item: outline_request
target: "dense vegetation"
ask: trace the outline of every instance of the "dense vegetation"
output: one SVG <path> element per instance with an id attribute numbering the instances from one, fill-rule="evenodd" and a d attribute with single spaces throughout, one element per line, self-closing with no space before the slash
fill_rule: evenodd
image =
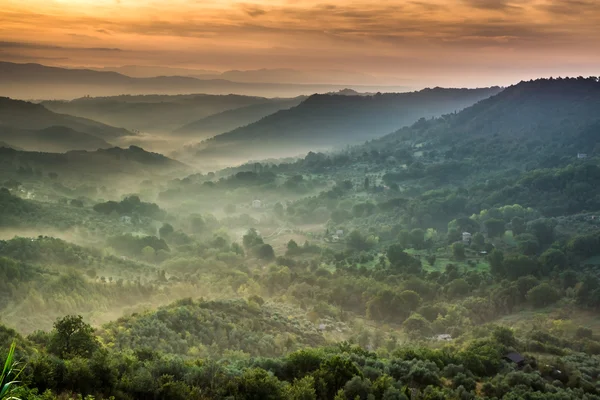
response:
<path id="1" fill-rule="evenodd" d="M 598 78 L 526 81 L 459 113 L 421 122 L 379 139 L 332 154 L 313 153 L 292 162 L 261 162 L 209 173 L 143 175 L 129 170 L 131 185 L 115 181 L 114 187 L 53 171 L 51 158 L 65 163 L 64 171 L 75 166 L 69 158 L 2 150 L 12 156 L 0 189 L 0 232 L 8 238 L 0 243 L 0 317 L 4 326 L 0 327 L 0 361 L 16 338 L 16 358 L 24 368 L 13 395 L 26 399 L 83 398 L 124 399 L 492 399 L 600 399 L 600 341 L 597 312 L 600 307 L 600 155 L 594 145 L 597 131 Z M 107 151 L 111 160 L 135 158 L 164 169 L 172 160 L 136 149 Z M 22 162 L 34 158 L 34 167 Z"/>

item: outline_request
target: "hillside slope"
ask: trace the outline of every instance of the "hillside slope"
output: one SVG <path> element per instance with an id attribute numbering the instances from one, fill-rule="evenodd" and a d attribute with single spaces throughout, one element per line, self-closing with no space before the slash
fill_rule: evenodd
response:
<path id="1" fill-rule="evenodd" d="M 293 99 L 274 99 L 264 103 L 251 105 L 221 112 L 187 124 L 174 131 L 173 133 L 193 136 L 196 139 L 203 139 L 207 137 L 232 130 L 236 128 L 248 125 L 276 112 L 296 106 L 306 97 L 298 97 Z"/>
<path id="2" fill-rule="evenodd" d="M 302 347 L 323 345 L 326 341 L 313 324 L 305 320 L 291 320 L 274 306 L 252 304 L 242 300 L 220 301 L 201 301 L 183 300 L 154 311 L 122 318 L 105 326 L 99 333 L 104 342 L 111 346 L 123 349 L 149 348 L 168 353 L 193 356 L 206 347 L 215 347 L 219 353 L 228 350 L 240 350 L 255 356 L 269 356 L 295 350 Z M 286 348 L 287 338 L 295 338 L 294 348 Z"/>
<path id="3" fill-rule="evenodd" d="M 0 125 L 27 130 L 39 130 L 55 126 L 61 126 L 106 140 L 110 140 L 116 138 L 128 135 L 132 135 L 132 133 L 122 128 L 118 128 L 88 119 L 69 115 L 56 113 L 47 109 L 42 105 L 24 101 L 16 100 L 4 97 L 0 97 Z"/>
<path id="4" fill-rule="evenodd" d="M 234 95 L 209 95 L 197 94 L 195 95 L 177 95 L 173 96 L 161 95 L 98 97 L 86 97 L 68 101 L 48 101 L 41 103 L 52 111 L 89 118 L 109 124 L 139 131 L 164 134 L 192 122 L 217 113 L 242 107 L 269 102 L 268 98 Z"/>
<path id="5" fill-rule="evenodd" d="M 388 150 L 418 144 L 422 153 L 435 152 L 433 160 L 440 159 L 460 161 L 469 160 L 494 169 L 509 166 L 523 169 L 528 164 L 537 168 L 560 166 L 560 158 L 565 157 L 572 161 L 580 153 L 598 152 L 597 142 L 600 136 L 600 83 L 597 78 L 572 78 L 568 79 L 542 79 L 520 83 L 510 87 L 498 94 L 458 113 L 430 121 L 422 121 L 375 141 L 366 147 Z"/>
<path id="6" fill-rule="evenodd" d="M 290 148 L 295 154 L 311 149 L 329 147 L 339 147 L 378 137 L 405 125 L 411 124 L 422 117 L 430 117 L 456 111 L 499 92 L 501 88 L 474 89 L 448 89 L 437 88 L 408 93 L 381 94 L 366 96 L 314 95 L 296 107 L 278 112 L 250 125 L 217 136 L 198 147 L 197 155 L 203 157 L 237 156 L 241 158 L 263 158 L 289 155 Z"/>
<path id="7" fill-rule="evenodd" d="M 139 179 L 155 175 L 167 175 L 179 172 L 189 172 L 189 167 L 184 164 L 166 157 L 160 154 L 148 152 L 141 148 L 134 146 L 124 149 L 116 147 L 107 149 L 100 149 L 92 152 L 84 151 L 71 151 L 64 153 L 27 152 L 4 148 L 0 148 L 0 172 L 7 175 L 19 171 L 23 172 L 32 171 L 53 172 L 63 176 L 82 178 L 107 179 L 113 179 L 119 176 Z"/>
<path id="8" fill-rule="evenodd" d="M 85 133 L 76 131 L 70 128 L 62 126 L 52 126 L 38 130 L 27 130 L 15 128 L 8 126 L 0 126 L 0 139 L 31 151 L 64 152 L 72 150 L 87 150 L 91 151 L 103 148 L 109 148 L 113 146 L 104 140 L 95 136 Z"/>

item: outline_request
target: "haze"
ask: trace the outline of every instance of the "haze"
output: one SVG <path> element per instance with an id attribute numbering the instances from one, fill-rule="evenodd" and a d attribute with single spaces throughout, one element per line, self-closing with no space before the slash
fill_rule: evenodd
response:
<path id="1" fill-rule="evenodd" d="M 40 63 L 58 66 L 114 67 L 124 65 L 158 66 L 223 71 L 235 69 L 285 68 L 328 71 L 333 82 L 340 70 L 358 72 L 345 78 L 347 84 L 372 83 L 418 87 L 439 85 L 472 87 L 495 84 L 507 85 L 521 80 L 544 76 L 589 75 L 594 73 L 600 58 L 600 52 L 592 51 L 600 39 L 600 6 L 596 0 L 471 0 L 425 1 L 387 0 L 377 2 L 313 1 L 194 1 L 178 0 L 166 2 L 133 0 L 1 0 L 0 5 L 0 58 L 6 61 Z"/>

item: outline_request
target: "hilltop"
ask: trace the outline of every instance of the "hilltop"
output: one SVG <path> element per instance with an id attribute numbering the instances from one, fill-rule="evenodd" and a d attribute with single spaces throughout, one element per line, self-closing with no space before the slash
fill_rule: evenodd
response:
<path id="1" fill-rule="evenodd" d="M 43 129 L 35 130 L 27 130 L 15 128 L 8 126 L 0 126 L 0 138 L 21 147 L 14 149 L 17 150 L 24 148 L 33 151 L 64 152 L 71 150 L 86 150 L 91 151 L 103 148 L 109 148 L 113 146 L 104 140 L 95 136 L 85 133 L 76 131 L 70 128 L 62 126 L 51 126 Z M 3 146 L 6 147 L 15 147 L 13 146 Z"/>
<path id="2" fill-rule="evenodd" d="M 71 151 L 64 153 L 55 153 L 20 151 L 0 147 L 0 171 L 6 175 L 38 171 L 56 173 L 62 176 L 82 178 L 93 176 L 101 180 L 123 176 L 128 176 L 135 179 L 156 175 L 167 175 L 179 172 L 189 171 L 189 167 L 184 164 L 157 153 L 148 152 L 139 147 L 131 146 L 126 149 L 116 147 L 105 149 L 99 149 L 95 151 Z"/>
<path id="3" fill-rule="evenodd" d="M 72 131 L 79 132 L 105 140 L 109 140 L 132 134 L 132 133 L 122 128 L 118 128 L 88 119 L 64 114 L 56 113 L 39 104 L 19 100 L 15 100 L 5 97 L 0 97 L 0 125 L 14 128 L 22 130 L 42 130 L 47 128 L 60 126 L 67 128 Z M 69 132 L 68 135 L 74 134 Z"/>
<path id="4" fill-rule="evenodd" d="M 239 127 L 248 125 L 276 112 L 296 106 L 306 98 L 302 96 L 292 99 L 273 99 L 267 102 L 238 108 L 221 112 L 187 124 L 174 131 L 175 134 L 180 134 L 192 136 L 197 139 L 201 139 L 232 130 Z"/>
<path id="5" fill-rule="evenodd" d="M 282 110 L 250 125 L 219 135 L 197 147 L 197 155 L 201 157 L 216 157 L 223 156 L 255 159 L 276 156 L 293 155 L 316 148 L 339 147 L 357 143 L 383 135 L 406 125 L 410 125 L 422 117 L 431 117 L 460 110 L 476 102 L 499 92 L 502 88 L 470 89 L 450 89 L 437 88 L 423 90 L 418 92 L 378 94 L 371 96 L 313 95 L 299 105 L 288 110 Z M 287 154 L 293 146 L 295 154 Z"/>
<path id="6" fill-rule="evenodd" d="M 99 97 L 85 97 L 69 101 L 46 101 L 41 104 L 53 111 L 89 118 L 109 124 L 119 126 L 123 126 L 133 130 L 154 133 L 164 134 L 205 117 L 225 111 L 258 104 L 268 103 L 272 100 L 262 97 L 258 97 L 235 95 L 216 95 L 195 94 L 191 95 L 155 95 Z"/>

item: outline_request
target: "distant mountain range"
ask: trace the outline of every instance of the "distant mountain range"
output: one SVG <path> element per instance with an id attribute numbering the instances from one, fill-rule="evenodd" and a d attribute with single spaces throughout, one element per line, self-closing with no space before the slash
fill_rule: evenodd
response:
<path id="1" fill-rule="evenodd" d="M 307 98 L 302 96 L 291 99 L 272 99 L 265 103 L 255 104 L 226 111 L 203 118 L 185 125 L 173 132 L 179 134 L 190 136 L 196 139 L 203 139 L 250 124 L 259 120 L 278 111 L 296 106 Z"/>
<path id="2" fill-rule="evenodd" d="M 19 64 L 7 62 L 0 62 L 0 94 L 14 98 L 27 99 L 71 99 L 88 95 L 93 96 L 109 96 L 125 94 L 179 94 L 184 93 L 235 94 L 274 97 L 290 97 L 335 91 L 348 87 L 348 85 L 280 83 L 238 82 L 220 78 L 216 79 L 201 79 L 185 76 L 132 77 L 110 71 L 99 71 L 88 69 L 70 69 L 44 66 L 39 64 Z M 376 92 L 405 91 L 405 87 L 398 86 L 392 87 L 380 85 L 351 85 L 351 88 L 361 92 Z"/>
<path id="3" fill-rule="evenodd" d="M 117 72 L 132 77 L 145 78 L 161 76 L 177 76 L 192 77 L 202 79 L 222 79 L 246 83 L 272 83 L 346 85 L 350 84 L 367 85 L 381 85 L 384 80 L 364 73 L 342 70 L 300 70 L 288 68 L 279 68 L 271 69 L 267 68 L 251 70 L 231 70 L 223 72 L 210 70 L 154 66 L 126 65 L 117 67 L 89 68 L 98 71 L 106 71 Z"/>
<path id="4" fill-rule="evenodd" d="M 265 98 L 235 95 L 212 95 L 196 94 L 194 95 L 131 95 L 108 97 L 85 97 L 70 101 L 46 101 L 41 103 L 50 110 L 93 119 L 104 123 L 144 132 L 167 134 L 181 127 L 211 115 L 237 108 L 279 101 Z M 221 133 L 227 130 L 221 130 L 216 133 Z"/>
<path id="5" fill-rule="evenodd" d="M 379 137 L 404 126 L 412 124 L 420 118 L 437 116 L 458 111 L 477 102 L 500 92 L 500 87 L 480 89 L 427 89 L 417 92 L 393 94 L 379 94 L 371 96 L 313 95 L 299 105 L 288 110 L 279 111 L 245 127 L 238 128 L 217 136 L 198 145 L 190 150 L 202 159 L 234 158 L 238 160 L 288 156 L 311 150 L 344 146 Z"/>

